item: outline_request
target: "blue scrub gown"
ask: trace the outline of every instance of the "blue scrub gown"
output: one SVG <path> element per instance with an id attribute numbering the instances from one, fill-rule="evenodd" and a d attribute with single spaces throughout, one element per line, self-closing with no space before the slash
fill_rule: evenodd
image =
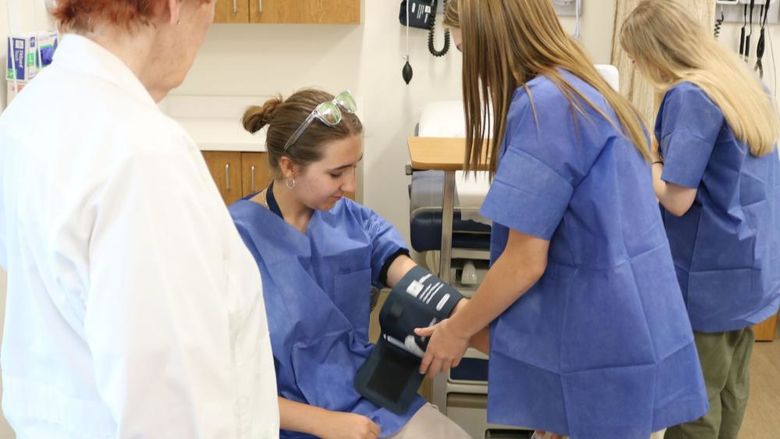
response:
<path id="1" fill-rule="evenodd" d="M 586 115 L 578 113 L 549 78 L 540 76 L 526 83 L 530 93 L 521 87 L 514 92 L 508 115 L 507 133 L 500 149 L 497 173 L 480 212 L 493 220 L 491 258 L 494 262 L 505 248 L 509 229 L 550 241 L 548 265 L 543 277 L 492 324 L 489 369 L 488 421 L 537 428 L 581 439 L 647 439 L 652 432 L 700 417 L 707 411 L 707 399 L 691 329 L 676 279 L 668 244 L 652 188 L 649 166 L 626 138 L 585 103 L 581 103 Z M 602 96 L 594 89 L 566 71 L 560 71 L 572 85 L 614 119 L 618 120 Z"/>
<path id="2" fill-rule="evenodd" d="M 284 398 L 336 411 L 357 413 L 369 418 L 381 427 L 383 438 L 397 432 L 425 402 L 418 396 L 405 415 L 397 415 L 370 402 L 356 392 L 352 384 L 357 370 L 367 358 L 373 346 L 368 341 L 371 285 L 378 285 L 380 271 L 389 257 L 405 247 L 403 240 L 391 225 L 372 211 L 347 199 L 341 199 L 331 211 L 314 211 L 306 234 L 302 234 L 274 213 L 246 198 L 233 204 L 229 209 L 240 234 L 257 262 L 261 273 L 272 347 L 276 367 L 278 392 Z M 307 438 L 312 436 L 281 430 L 281 438 Z"/>
<path id="3" fill-rule="evenodd" d="M 718 106 L 696 85 L 684 81 L 667 91 L 657 117 L 656 133 L 665 163 L 662 180 L 682 186 L 697 189 L 696 199 L 689 211 L 681 217 L 676 217 L 662 208 L 662 215 L 670 243 L 678 278 L 694 330 L 704 332 L 719 332 L 737 330 L 759 322 L 776 313 L 780 304 L 780 160 L 776 151 L 759 158 L 751 155 L 747 145 L 736 139 Z"/>

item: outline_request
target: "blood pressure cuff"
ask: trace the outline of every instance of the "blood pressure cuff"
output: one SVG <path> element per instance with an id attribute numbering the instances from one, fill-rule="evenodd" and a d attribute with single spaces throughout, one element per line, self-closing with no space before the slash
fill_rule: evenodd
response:
<path id="1" fill-rule="evenodd" d="M 456 305 L 463 297 L 458 291 L 421 267 L 417 266 L 411 270 L 394 286 L 380 312 L 379 319 L 382 331 L 379 340 L 366 361 L 357 372 L 354 384 L 357 391 L 370 401 L 391 411 L 400 414 L 405 413 L 414 399 L 423 377 L 419 372 L 420 363 L 428 342 L 427 338 L 416 336 L 413 329 L 430 326 L 450 316 Z"/>

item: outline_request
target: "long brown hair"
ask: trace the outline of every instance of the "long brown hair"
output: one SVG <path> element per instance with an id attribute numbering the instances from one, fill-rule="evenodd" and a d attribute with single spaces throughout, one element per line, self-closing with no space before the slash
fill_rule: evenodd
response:
<path id="1" fill-rule="evenodd" d="M 748 145 L 752 154 L 759 157 L 775 150 L 775 143 L 780 135 L 780 122 L 772 100 L 763 89 L 758 79 L 735 54 L 719 44 L 685 9 L 674 1 L 662 0 L 642 1 L 623 22 L 619 41 L 628 55 L 634 59 L 639 70 L 661 89 L 667 89 L 681 82 L 690 82 L 700 87 L 713 102 L 719 107 L 736 138 Z"/>
<path id="2" fill-rule="evenodd" d="M 329 127 L 315 118 L 298 139 L 285 150 L 283 146 L 300 125 L 319 104 L 333 100 L 334 96 L 324 91 L 313 89 L 303 89 L 293 94 L 285 100 L 280 96 L 269 99 L 261 106 L 249 106 L 243 117 L 243 126 L 249 133 L 255 133 L 268 124 L 266 143 L 270 168 L 276 177 L 280 175 L 279 161 L 282 156 L 287 156 L 295 163 L 303 167 L 323 159 L 323 146 L 332 141 L 363 133 L 362 123 L 356 115 L 342 110 L 342 120 L 337 126 Z"/>
<path id="3" fill-rule="evenodd" d="M 614 91 L 602 77 L 577 42 L 564 31 L 549 0 L 450 0 L 445 15 L 445 25 L 462 31 L 464 109 L 466 120 L 466 170 L 474 170 L 487 164 L 492 176 L 497 168 L 497 149 L 505 137 L 507 115 L 512 95 L 519 86 L 526 87 L 528 81 L 539 75 L 547 76 L 561 91 L 577 111 L 584 112 L 579 102 L 584 102 L 626 136 L 645 159 L 649 160 L 646 134 L 640 116 L 627 100 Z M 559 67 L 568 71 L 593 87 L 602 95 L 617 115 L 618 121 L 614 121 L 607 114 L 569 83 L 558 71 Z M 486 134 L 491 105 L 493 117 L 492 137 L 485 149 Z"/>

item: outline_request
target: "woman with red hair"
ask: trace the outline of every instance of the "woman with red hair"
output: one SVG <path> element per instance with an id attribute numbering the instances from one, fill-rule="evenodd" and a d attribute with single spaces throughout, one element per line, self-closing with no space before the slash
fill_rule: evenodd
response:
<path id="1" fill-rule="evenodd" d="M 157 103 L 184 80 L 214 15 L 215 0 L 57 0 L 53 13 L 64 35 L 53 62 L 25 88 L 0 117 L 0 265 L 8 271 L 7 315 L 2 350 L 3 410 L 19 438 L 277 438 L 279 427 L 274 372 L 260 279 L 253 259 L 241 240 L 192 139 L 157 107 Z"/>

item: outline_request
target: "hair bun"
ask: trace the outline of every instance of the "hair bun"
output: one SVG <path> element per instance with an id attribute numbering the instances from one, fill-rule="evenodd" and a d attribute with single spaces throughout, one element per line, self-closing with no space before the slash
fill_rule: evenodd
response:
<path id="1" fill-rule="evenodd" d="M 277 96 L 268 100 L 261 106 L 251 106 L 246 109 L 243 118 L 243 125 L 246 130 L 251 133 L 255 133 L 271 122 L 277 109 L 283 102 L 282 96 Z"/>

